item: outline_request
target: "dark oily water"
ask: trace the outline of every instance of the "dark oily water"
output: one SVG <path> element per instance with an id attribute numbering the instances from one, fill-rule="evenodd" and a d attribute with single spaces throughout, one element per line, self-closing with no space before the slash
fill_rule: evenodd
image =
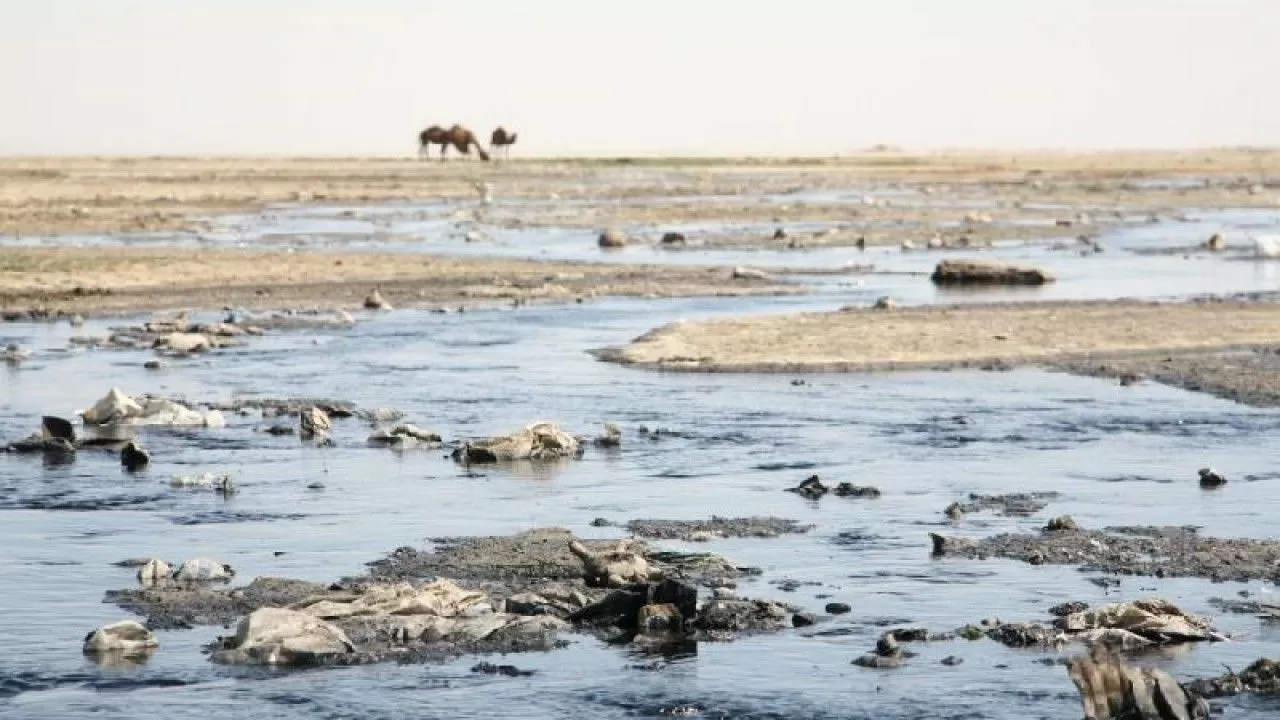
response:
<path id="1" fill-rule="evenodd" d="M 113 453 L 84 450 L 72 465 L 45 465 L 39 456 L 0 455 L 0 575 L 6 580 L 6 612 L 0 615 L 0 714 L 7 718 L 136 717 L 299 717 L 663 717 L 679 711 L 715 718 L 1062 718 L 1080 715 L 1074 688 L 1054 652 L 1011 650 L 987 640 L 911 645 L 920 654 L 896 671 L 851 666 L 886 627 L 909 625 L 944 631 L 986 618 L 1042 621 L 1051 605 L 1070 600 L 1103 602 L 1159 593 L 1188 610 L 1207 614 L 1238 639 L 1143 659 L 1186 679 L 1280 654 L 1280 629 L 1213 610 L 1208 598 L 1272 591 L 1265 585 L 1130 577 L 1105 590 L 1071 567 L 929 558 L 929 531 L 975 535 L 1039 528 L 1052 516 L 1071 513 L 1082 525 L 1192 524 L 1216 536 L 1268 537 L 1275 533 L 1280 415 L 1147 383 L 1133 386 L 1042 371 L 812 375 L 796 386 L 787 375 L 662 374 L 594 362 L 584 350 L 624 341 L 662 322 L 724 314 L 837 307 L 850 297 L 651 302 L 626 300 L 443 314 L 400 312 L 364 316 L 354 329 L 280 332 L 214 355 L 174 361 L 160 372 L 143 370 L 147 352 L 63 351 L 70 330 L 49 325 L 5 325 L 2 331 L 36 351 L 30 363 L 0 372 L 0 432 L 10 440 L 31 432 L 44 413 L 70 415 L 111 388 L 225 402 L 233 393 L 349 399 L 366 408 L 393 407 L 447 439 L 504 433 L 541 418 L 588 435 L 610 420 L 623 427 L 623 446 L 561 465 L 478 468 L 470 474 L 435 450 L 396 452 L 364 445 L 370 426 L 357 418 L 335 421 L 335 447 L 319 448 L 253 431 L 273 421 L 229 414 L 225 430 L 141 430 L 154 461 L 143 473 L 125 474 Z M 724 643 L 704 643 L 685 655 L 655 658 L 571 634 L 571 647 L 550 653 L 488 658 L 534 673 L 517 677 L 471 673 L 474 657 L 443 665 L 398 665 L 282 672 L 213 666 L 199 650 L 223 628 L 160 632 L 160 649 L 142 667 L 97 667 L 79 653 L 85 632 L 127 614 L 101 602 L 104 591 L 134 585 L 133 570 L 112 564 L 132 556 L 215 557 L 236 567 L 238 582 L 265 575 L 324 581 L 362 572 L 364 564 L 402 545 L 425 546 L 431 537 L 509 533 L 535 526 L 563 525 L 582 537 L 617 537 L 622 530 L 590 524 L 600 516 L 620 524 L 635 518 L 703 519 L 771 514 L 816 526 L 808 533 L 691 544 L 662 540 L 663 548 L 711 550 L 764 572 L 739 584 L 739 594 L 794 602 L 822 618 L 811 627 Z M 947 527 L 942 510 L 969 493 L 1059 492 L 1030 517 L 978 511 Z M 783 491 L 812 474 L 881 489 L 880 498 L 827 497 L 815 502 Z M 231 474 L 241 492 L 226 500 L 207 488 L 172 487 L 171 475 Z M 1251 717 L 1277 709 L 1263 698 L 1226 701 L 1226 717 Z M 1211 463 L 1233 480 L 1218 492 L 1199 489 L 1195 470 Z M 827 602 L 849 603 L 851 613 L 827 617 Z M 939 664 L 949 654 L 964 658 L 958 667 Z"/>

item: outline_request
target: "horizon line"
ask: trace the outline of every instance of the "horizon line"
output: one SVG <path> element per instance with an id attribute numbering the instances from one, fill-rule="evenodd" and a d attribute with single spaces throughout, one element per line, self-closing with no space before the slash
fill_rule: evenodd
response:
<path id="1" fill-rule="evenodd" d="M 908 147 L 889 144 L 879 144 L 871 146 L 830 152 L 782 153 L 763 151 L 721 152 L 638 151 L 632 152 L 536 153 L 515 156 L 509 161 L 555 161 L 641 159 L 706 160 L 825 160 L 878 155 L 976 155 L 1009 154 L 1048 155 L 1112 154 L 1179 154 L 1203 152 L 1272 153 L 1280 152 L 1280 145 L 1238 144 L 1170 147 L 1132 146 L 1049 147 L 1041 146 L 926 146 Z M 394 159 L 420 159 L 412 152 L 392 153 L 310 152 L 301 153 L 257 152 L 176 152 L 24 152 L 0 153 L 0 160 L 49 158 L 64 159 L 321 159 L 331 160 Z M 471 159 L 471 155 L 455 156 L 453 161 L 458 163 L 458 158 Z"/>

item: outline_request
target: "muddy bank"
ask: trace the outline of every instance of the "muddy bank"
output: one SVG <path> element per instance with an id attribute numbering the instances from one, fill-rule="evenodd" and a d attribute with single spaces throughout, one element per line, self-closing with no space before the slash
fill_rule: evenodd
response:
<path id="1" fill-rule="evenodd" d="M 1055 367 L 1076 374 L 1117 379 L 1123 384 L 1150 381 L 1194 391 L 1203 392 L 1254 406 L 1280 406 L 1280 346 L 1267 345 L 1216 351 L 1191 351 L 1144 353 L 1124 357 L 1080 358 L 1055 363 Z"/>
<path id="2" fill-rule="evenodd" d="M 1033 363 L 1089 374 L 1146 377 L 1259 404 L 1273 404 L 1280 391 L 1280 359 L 1272 348 L 1277 307 L 1274 303 L 1208 300 L 1185 303 L 1122 301 L 1023 303 L 883 309 L 847 308 L 842 311 L 676 323 L 658 328 L 624 345 L 592 351 L 601 360 L 656 369 L 709 372 L 855 372 L 906 369 L 1005 368 Z"/>
<path id="3" fill-rule="evenodd" d="M 193 310 L 214 310 L 229 306 L 258 309 L 299 308 L 362 308 L 374 287 L 391 307 L 429 307 L 541 301 L 571 302 L 602 295 L 654 297 L 801 293 L 800 287 L 766 279 L 734 277 L 730 268 L 699 267 L 611 266 L 602 264 L 489 259 L 458 259 L 376 253 L 297 253 L 282 251 L 197 251 L 173 248 L 7 248 L 0 263 L 0 310 L 15 316 L 57 317 L 59 313 L 100 314 L 146 309 L 186 308 Z"/>
<path id="4" fill-rule="evenodd" d="M 1071 527 L 1074 523 L 1055 523 L 1055 528 L 1067 525 L 1067 529 L 1045 529 L 1036 534 L 1017 533 L 997 535 L 980 539 L 932 534 L 935 555 L 976 559 L 995 557 L 1019 560 L 1036 565 L 1047 564 L 1074 565 L 1083 570 L 1118 574 L 1161 577 L 1198 577 L 1219 581 L 1280 580 L 1280 541 L 1204 537 L 1191 527 L 1116 527 L 1094 530 Z"/>

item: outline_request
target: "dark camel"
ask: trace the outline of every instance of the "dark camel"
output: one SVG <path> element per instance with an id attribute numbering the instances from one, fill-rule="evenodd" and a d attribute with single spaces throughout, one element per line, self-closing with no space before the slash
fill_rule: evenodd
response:
<path id="1" fill-rule="evenodd" d="M 517 141 L 517 133 L 509 133 L 501 126 L 494 130 L 491 136 L 491 150 L 496 157 L 503 157 L 509 159 L 510 147 Z"/>
<path id="2" fill-rule="evenodd" d="M 443 162 L 448 147 L 452 144 L 462 155 L 470 155 L 470 147 L 474 146 L 481 160 L 486 161 L 490 160 L 489 154 L 485 151 L 471 131 L 460 125 L 456 124 L 446 130 L 437 125 L 430 126 L 419 134 L 420 147 L 419 152 L 420 157 L 429 157 L 429 145 L 434 144 L 441 145 L 440 158 Z"/>

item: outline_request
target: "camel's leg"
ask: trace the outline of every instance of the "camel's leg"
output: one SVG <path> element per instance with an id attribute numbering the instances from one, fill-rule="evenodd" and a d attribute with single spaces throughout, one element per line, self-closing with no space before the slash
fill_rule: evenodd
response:
<path id="1" fill-rule="evenodd" d="M 440 160 L 443 164 L 444 161 L 445 163 L 448 144 L 446 143 L 442 145 L 440 153 Z"/>

